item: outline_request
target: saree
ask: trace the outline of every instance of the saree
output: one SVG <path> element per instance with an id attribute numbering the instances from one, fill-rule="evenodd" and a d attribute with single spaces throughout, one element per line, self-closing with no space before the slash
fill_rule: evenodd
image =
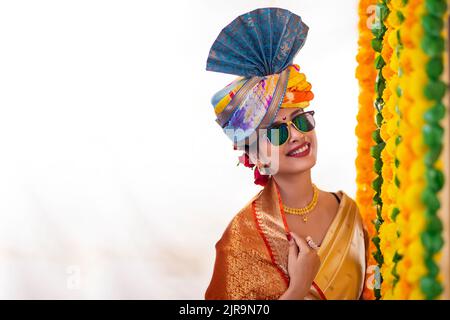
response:
<path id="1" fill-rule="evenodd" d="M 289 230 L 286 221 L 278 186 L 272 177 L 266 186 L 253 197 L 234 217 L 228 225 L 222 236 L 215 246 L 216 256 L 212 277 L 209 285 L 205 293 L 205 299 L 236 300 L 269 300 L 278 299 L 287 289 L 289 285 L 288 262 L 288 251 L 289 245 L 287 237 Z M 358 299 L 361 295 L 365 279 L 366 269 L 366 246 L 364 236 L 364 228 L 356 202 L 340 189 L 342 196 L 337 213 L 330 225 L 318 251 L 321 263 L 320 267 L 305 300 L 313 300 Z"/>

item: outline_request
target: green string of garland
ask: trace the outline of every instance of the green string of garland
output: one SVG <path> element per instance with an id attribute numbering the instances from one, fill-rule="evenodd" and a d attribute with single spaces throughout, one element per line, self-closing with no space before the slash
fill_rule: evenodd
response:
<path id="1" fill-rule="evenodd" d="M 384 262 L 384 260 L 380 247 L 379 229 L 383 222 L 381 214 L 382 208 L 381 187 L 383 183 L 382 172 L 383 162 L 381 158 L 381 154 L 385 144 L 380 134 L 380 129 L 383 122 L 383 117 L 381 112 L 384 104 L 383 96 L 383 92 L 386 87 L 386 81 L 383 76 L 382 72 L 383 68 L 386 64 L 381 54 L 383 38 L 387 29 L 384 23 L 389 14 L 389 10 L 387 6 L 387 0 L 378 0 L 376 7 L 376 21 L 372 28 L 372 33 L 375 37 L 372 41 L 372 47 L 376 52 L 375 67 L 378 71 L 375 86 L 376 98 L 374 104 L 377 111 L 375 118 L 377 129 L 373 132 L 372 137 L 376 144 L 371 147 L 371 155 L 374 159 L 374 171 L 377 176 L 372 183 L 372 187 L 375 192 L 373 199 L 373 203 L 376 207 L 377 214 L 374 223 L 375 225 L 376 235 L 371 239 L 377 250 L 372 254 L 378 265 L 379 271 Z M 374 295 L 377 300 L 381 298 L 381 290 L 379 286 L 374 286 Z M 383 280 L 381 273 L 380 275 L 380 287 Z"/>

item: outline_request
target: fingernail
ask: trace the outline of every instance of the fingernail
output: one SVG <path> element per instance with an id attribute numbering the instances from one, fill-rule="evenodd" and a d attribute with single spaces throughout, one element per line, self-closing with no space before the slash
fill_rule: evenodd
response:
<path id="1" fill-rule="evenodd" d="M 290 233 L 286 233 L 286 236 L 289 242 L 291 241 L 292 237 Z"/>

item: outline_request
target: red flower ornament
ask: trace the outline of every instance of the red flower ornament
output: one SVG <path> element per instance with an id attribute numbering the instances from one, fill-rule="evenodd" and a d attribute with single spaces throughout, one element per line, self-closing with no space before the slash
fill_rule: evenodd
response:
<path id="1" fill-rule="evenodd" d="M 240 162 L 241 163 L 244 164 L 245 167 L 253 168 L 255 165 L 252 163 L 251 162 L 249 157 L 248 157 L 247 153 L 243 153 L 240 157 L 239 155 L 239 161 L 238 166 Z"/>
<path id="2" fill-rule="evenodd" d="M 269 175 L 262 175 L 257 167 L 256 167 L 254 171 L 254 183 L 258 185 L 265 186 L 269 180 Z"/>
<path id="3" fill-rule="evenodd" d="M 242 163 L 244 166 L 253 169 L 254 167 L 254 183 L 258 185 L 264 186 L 266 185 L 268 181 L 270 176 L 268 175 L 262 175 L 257 167 L 255 167 L 255 164 L 251 163 L 250 159 L 247 154 L 248 153 L 244 153 L 240 156 L 239 157 L 239 161 L 238 165 Z"/>

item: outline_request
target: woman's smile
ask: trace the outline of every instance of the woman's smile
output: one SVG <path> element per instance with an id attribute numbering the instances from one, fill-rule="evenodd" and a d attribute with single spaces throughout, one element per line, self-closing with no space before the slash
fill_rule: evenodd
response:
<path id="1" fill-rule="evenodd" d="M 308 142 L 306 142 L 292 149 L 286 155 L 289 157 L 295 157 L 297 158 L 307 156 L 310 152 L 311 148 L 311 144 Z"/>

